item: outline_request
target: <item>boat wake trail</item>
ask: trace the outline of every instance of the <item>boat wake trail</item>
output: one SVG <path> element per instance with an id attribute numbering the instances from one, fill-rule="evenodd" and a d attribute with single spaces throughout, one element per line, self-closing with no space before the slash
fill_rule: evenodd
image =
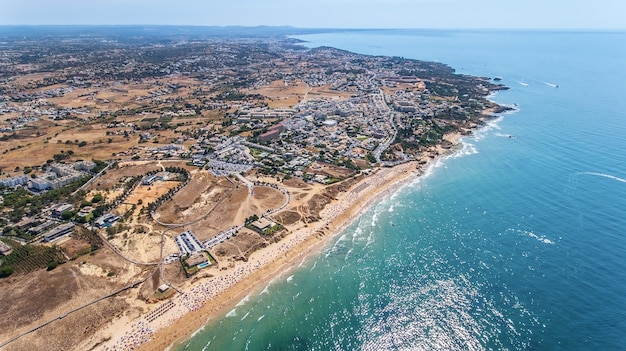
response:
<path id="1" fill-rule="evenodd" d="M 578 172 L 577 175 L 590 175 L 602 177 L 611 179 L 624 183 L 626 183 L 626 179 L 618 177 L 608 174 L 592 172 Z"/>

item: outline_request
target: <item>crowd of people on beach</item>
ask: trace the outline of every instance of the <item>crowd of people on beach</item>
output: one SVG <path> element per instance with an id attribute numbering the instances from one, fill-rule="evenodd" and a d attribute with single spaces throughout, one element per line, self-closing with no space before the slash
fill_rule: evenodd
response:
<path id="1" fill-rule="evenodd" d="M 114 345 L 110 347 L 105 345 L 104 351 L 127 351 L 134 350 L 138 349 L 140 345 L 150 340 L 154 335 L 155 330 L 149 326 L 145 320 L 140 320 L 142 321 L 137 322 L 132 325 L 130 330 L 125 333 L 120 339 L 116 341 Z"/>

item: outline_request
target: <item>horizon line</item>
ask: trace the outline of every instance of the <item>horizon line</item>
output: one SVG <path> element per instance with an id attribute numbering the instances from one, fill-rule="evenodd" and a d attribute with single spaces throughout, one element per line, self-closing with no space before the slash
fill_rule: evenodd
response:
<path id="1" fill-rule="evenodd" d="M 518 27 L 506 27 L 502 28 L 496 27 L 459 27 L 455 28 L 451 27 L 301 27 L 290 25 L 238 25 L 240 24 L 224 25 L 192 24 L 143 24 L 139 23 L 131 24 L 87 24 L 74 23 L 70 24 L 0 24 L 0 27 L 185 27 L 208 28 L 248 28 L 252 29 L 257 28 L 277 28 L 305 30 L 339 30 L 343 31 L 350 30 L 362 31 L 371 30 L 465 30 L 488 31 L 492 30 L 499 31 L 626 31 L 626 27 L 622 28 L 614 28 L 610 27 L 602 28 L 582 27 L 564 28 Z"/>

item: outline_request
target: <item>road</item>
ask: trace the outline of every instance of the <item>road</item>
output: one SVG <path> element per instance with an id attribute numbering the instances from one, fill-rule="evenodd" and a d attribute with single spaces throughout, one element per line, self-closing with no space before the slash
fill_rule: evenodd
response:
<path id="1" fill-rule="evenodd" d="M 105 168 L 95 175 L 88 181 L 78 189 L 71 194 L 74 195 L 79 191 L 82 190 L 85 190 L 102 175 L 115 163 L 113 162 L 109 162 L 107 166 Z"/>
<path id="2" fill-rule="evenodd" d="M 381 161 L 380 157 L 385 150 L 395 141 L 397 134 L 397 128 L 395 122 L 395 115 L 392 110 L 387 103 L 384 97 L 384 93 L 381 88 L 378 94 L 372 94 L 371 97 L 375 104 L 378 111 L 385 114 L 387 118 L 392 130 L 392 134 L 387 136 L 383 142 L 379 144 L 372 154 L 375 158 L 377 162 L 383 166 L 389 166 L 392 164 L 398 162 L 393 162 Z"/>
<path id="3" fill-rule="evenodd" d="M 235 173 L 236 177 L 245 184 L 249 191 L 249 195 L 252 196 L 254 192 L 253 190 L 254 188 L 254 184 L 243 176 L 243 175 L 239 173 Z"/>

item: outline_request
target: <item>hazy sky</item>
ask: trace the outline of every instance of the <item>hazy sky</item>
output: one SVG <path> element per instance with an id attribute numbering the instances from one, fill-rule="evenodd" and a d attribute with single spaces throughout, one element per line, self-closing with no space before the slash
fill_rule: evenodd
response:
<path id="1" fill-rule="evenodd" d="M 16 0 L 0 0 L 0 25 L 17 24 L 160 24 L 183 25 L 287 25 L 299 27 L 336 28 L 531 28 L 547 29 L 556 28 L 567 29 L 588 28 L 607 29 L 626 29 L 626 0 L 222 0 Z"/>

